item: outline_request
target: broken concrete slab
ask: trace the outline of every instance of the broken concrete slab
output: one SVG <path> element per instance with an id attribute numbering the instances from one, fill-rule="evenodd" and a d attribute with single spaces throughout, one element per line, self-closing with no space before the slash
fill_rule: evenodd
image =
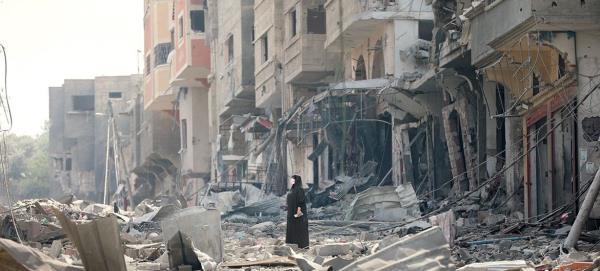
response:
<path id="1" fill-rule="evenodd" d="M 54 208 L 54 212 L 60 222 L 63 229 L 69 238 L 75 245 L 85 267 L 89 271 L 126 271 L 126 266 L 125 261 L 123 255 L 124 255 L 119 234 L 119 229 L 116 217 L 110 217 L 102 218 L 86 223 L 77 225 L 69 219 L 61 212 Z"/>
<path id="2" fill-rule="evenodd" d="M 275 223 L 271 221 L 268 221 L 254 225 L 253 226 L 249 228 L 249 230 L 256 233 L 257 232 L 261 232 L 272 231 L 276 230 L 277 227 Z"/>
<path id="3" fill-rule="evenodd" d="M 355 245 L 351 243 L 331 243 L 329 244 L 317 245 L 313 247 L 313 251 L 315 255 L 324 257 L 331 256 L 345 255 L 351 252 L 356 249 Z"/>
<path id="4" fill-rule="evenodd" d="M 174 205 L 167 205 L 159 207 L 157 209 L 149 212 L 141 216 L 133 218 L 133 222 L 135 223 L 150 222 L 150 221 L 154 222 L 158 222 L 163 220 L 170 216 L 172 214 L 179 210 L 179 207 L 178 207 Z"/>
<path id="5" fill-rule="evenodd" d="M 250 261 L 232 262 L 226 262 L 221 264 L 220 267 L 239 268 L 257 266 L 265 266 L 269 267 L 282 266 L 297 266 L 296 261 L 291 259 L 287 257 L 273 257 L 273 258 L 265 260 Z"/>
<path id="6" fill-rule="evenodd" d="M 190 237 L 183 233 L 178 230 L 174 235 L 173 234 L 167 243 L 167 247 L 169 264 L 170 268 L 178 268 L 185 265 L 190 266 L 190 270 L 202 270 L 202 266 L 194 250 Z"/>
<path id="7" fill-rule="evenodd" d="M 432 271 L 437 270 L 455 270 L 451 264 L 449 247 L 439 227 L 433 227 L 417 234 L 403 237 L 397 242 L 369 256 L 360 259 L 340 270 L 347 271 L 372 270 L 392 270 L 415 271 L 428 270 Z"/>
<path id="8" fill-rule="evenodd" d="M 28 271 L 31 270 L 60 271 L 80 271 L 84 270 L 83 267 L 75 266 L 56 260 L 34 249 L 17 243 L 7 239 L 0 239 L 0 266 L 2 270 Z"/>
<path id="9" fill-rule="evenodd" d="M 244 207 L 238 208 L 229 213 L 234 214 L 242 213 L 251 216 L 277 215 L 279 215 L 281 212 L 280 206 L 282 206 L 284 202 L 283 198 L 273 196 L 269 196 L 268 198 L 248 205 Z"/>
<path id="10" fill-rule="evenodd" d="M 294 250 L 289 246 L 285 245 L 281 246 L 278 246 L 273 248 L 273 254 L 278 256 L 282 256 L 286 257 L 293 256 L 296 254 Z"/>
<path id="11" fill-rule="evenodd" d="M 453 247 L 457 232 L 456 225 L 456 221 L 454 212 L 451 208 L 449 211 L 436 215 L 430 217 L 431 225 L 435 226 L 439 226 L 442 231 L 447 242 L 449 243 L 450 247 Z"/>
<path id="12" fill-rule="evenodd" d="M 332 267 L 333 270 L 340 270 L 355 261 L 355 259 L 348 259 L 341 257 L 337 256 L 339 257 L 334 257 L 334 258 L 324 262 L 322 265 Z"/>
<path id="13" fill-rule="evenodd" d="M 358 194 L 350 206 L 350 210 L 346 214 L 345 220 L 355 220 L 364 221 L 368 220 L 381 221 L 405 221 L 420 217 L 420 212 L 417 198 L 411 184 L 394 187 L 389 186 L 383 187 L 372 187 Z"/>
<path id="14" fill-rule="evenodd" d="M 62 240 L 54 240 L 52 243 L 52 244 L 49 251 L 49 256 L 53 258 L 58 258 L 61 252 L 63 247 L 62 244 Z"/>
<path id="15" fill-rule="evenodd" d="M 498 261 L 494 262 L 476 263 L 470 264 L 460 268 L 456 271 L 494 271 L 515 270 L 520 270 L 521 268 L 525 268 L 530 267 L 525 260 L 519 260 L 517 261 Z"/>
<path id="16" fill-rule="evenodd" d="M 211 256 L 216 262 L 221 262 L 223 257 L 223 244 L 221 226 L 220 212 L 215 209 L 206 209 L 199 207 L 189 207 L 178 212 L 161 222 L 163 234 L 163 238 L 166 242 L 179 231 L 191 237 L 194 247 L 195 247 Z"/>
<path id="17" fill-rule="evenodd" d="M 333 271 L 332 267 L 331 266 L 327 267 L 325 267 L 309 260 L 304 257 L 300 256 L 296 256 L 298 257 L 295 257 L 298 267 L 303 271 Z"/>

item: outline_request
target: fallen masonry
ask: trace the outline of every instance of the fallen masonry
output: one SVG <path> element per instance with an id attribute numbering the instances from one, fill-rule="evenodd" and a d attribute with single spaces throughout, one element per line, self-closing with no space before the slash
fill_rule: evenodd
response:
<path id="1" fill-rule="evenodd" d="M 111 206 L 74 199 L 65 204 L 48 198 L 16 202 L 12 212 L 2 212 L 2 235 L 0 241 L 0 265 L 19 270 L 236 270 L 464 270 L 470 271 L 499 270 L 600 270 L 600 231 L 583 231 L 575 249 L 565 250 L 560 247 L 571 229 L 560 213 L 533 222 L 524 220 L 521 215 L 486 208 L 486 202 L 479 196 L 468 197 L 451 208 L 445 208 L 443 202 L 437 205 L 421 202 L 410 185 L 352 188 L 345 195 L 317 208 L 309 208 L 310 247 L 305 250 L 285 243 L 286 217 L 283 207 L 284 198 L 273 195 L 259 195 L 260 190 L 245 187 L 253 193 L 252 197 L 219 196 L 232 191 L 211 191 L 201 206 L 184 207 L 171 200 L 144 200 L 131 211 L 115 210 Z"/>

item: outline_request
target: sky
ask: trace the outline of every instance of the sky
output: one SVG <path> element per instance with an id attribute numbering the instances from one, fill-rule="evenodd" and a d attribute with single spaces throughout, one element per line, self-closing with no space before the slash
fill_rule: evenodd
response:
<path id="1" fill-rule="evenodd" d="M 137 53 L 143 49 L 143 0 L 0 0 L 0 43 L 6 47 L 8 66 L 8 93 L 13 115 L 13 132 L 17 134 L 35 135 L 41 132 L 44 123 L 48 118 L 48 87 L 53 86 L 61 86 L 64 79 L 91 79 L 97 76 L 128 75 L 137 73 L 138 69 L 143 70 L 143 57 Z M 3 62 L 0 68 L 3 74 Z"/>

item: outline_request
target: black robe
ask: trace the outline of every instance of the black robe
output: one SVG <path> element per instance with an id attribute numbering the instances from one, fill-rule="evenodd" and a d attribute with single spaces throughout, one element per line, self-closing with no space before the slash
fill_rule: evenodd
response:
<path id="1" fill-rule="evenodd" d="M 304 190 L 300 188 L 301 189 L 292 189 L 287 195 L 287 220 L 286 239 L 286 243 L 293 244 L 297 244 L 299 248 L 305 248 L 309 246 L 308 221 L 307 213 L 306 200 Z M 300 207 L 303 214 L 302 216 L 298 218 L 294 217 L 295 214 L 298 207 Z"/>

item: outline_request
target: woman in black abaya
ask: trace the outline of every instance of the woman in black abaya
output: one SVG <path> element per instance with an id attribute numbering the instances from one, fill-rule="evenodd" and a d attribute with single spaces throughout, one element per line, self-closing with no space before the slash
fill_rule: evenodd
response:
<path id="1" fill-rule="evenodd" d="M 290 179 L 291 185 L 292 183 L 291 189 L 287 195 L 287 220 L 286 239 L 286 243 L 293 244 L 297 244 L 299 248 L 306 248 L 309 246 L 308 223 L 306 201 L 305 193 L 302 187 L 302 181 L 300 176 L 295 175 Z"/>

